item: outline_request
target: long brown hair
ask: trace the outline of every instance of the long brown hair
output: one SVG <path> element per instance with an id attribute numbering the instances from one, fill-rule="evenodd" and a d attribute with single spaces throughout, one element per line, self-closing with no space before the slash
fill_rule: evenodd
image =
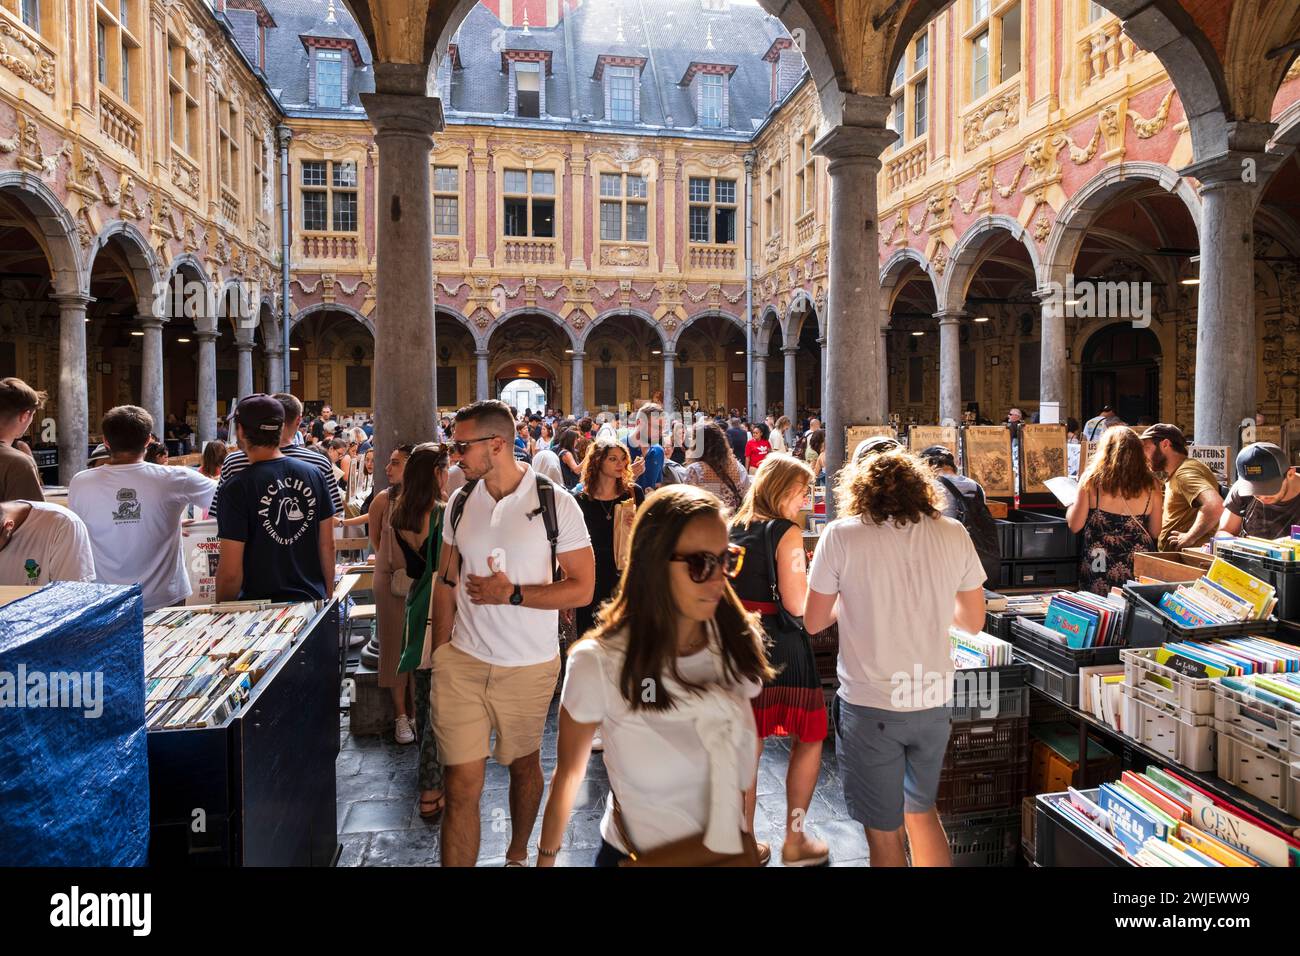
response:
<path id="1" fill-rule="evenodd" d="M 1122 426 L 1106 428 L 1079 481 L 1078 485 L 1126 500 L 1130 500 L 1154 493 L 1158 488 L 1158 483 L 1146 459 L 1142 442 L 1132 429 Z"/>
<path id="2" fill-rule="evenodd" d="M 630 494 L 635 481 L 631 468 L 631 455 L 627 447 L 615 439 L 607 437 L 594 440 L 582 461 L 580 478 L 585 495 L 592 496 L 596 483 L 596 479 L 606 458 L 613 452 L 621 452 L 627 461 L 626 466 L 616 480 L 615 495 Z"/>
<path id="3" fill-rule="evenodd" d="M 837 476 L 835 491 L 839 514 L 846 516 L 856 516 L 879 525 L 888 520 L 902 526 L 939 515 L 939 493 L 928 469 L 918 458 L 900 448 L 874 455 L 844 467 Z"/>
<path id="4" fill-rule="evenodd" d="M 444 445 L 426 442 L 415 446 L 405 464 L 401 492 L 389 510 L 389 523 L 392 528 L 412 532 L 417 534 L 423 530 L 425 515 L 431 515 L 440 504 L 442 493 L 439 471 L 448 468 L 448 454 Z"/>
<path id="5" fill-rule="evenodd" d="M 795 487 L 809 488 L 815 477 L 811 467 L 788 454 L 772 453 L 767 456 L 759 467 L 743 502 L 732 518 L 731 525 L 747 528 L 755 521 L 772 520 L 783 517 L 780 512 L 781 504 Z"/>
<path id="6" fill-rule="evenodd" d="M 677 667 L 677 611 L 667 577 L 669 561 L 686 526 L 697 517 L 713 517 L 722 521 L 723 505 L 715 495 L 694 486 L 675 484 L 649 494 L 633 525 L 629 561 L 613 599 L 601 607 L 598 626 L 588 634 L 593 639 L 608 643 L 627 631 L 626 653 L 618 682 L 621 694 L 632 709 L 667 710 L 676 705 L 659 680 L 665 674 L 694 693 L 705 689 L 683 679 Z M 724 674 L 728 680 L 769 680 L 775 675 L 766 658 L 757 616 L 746 612 L 728 582 L 713 619 L 721 639 Z M 644 691 L 648 685 L 656 690 L 646 701 Z"/>

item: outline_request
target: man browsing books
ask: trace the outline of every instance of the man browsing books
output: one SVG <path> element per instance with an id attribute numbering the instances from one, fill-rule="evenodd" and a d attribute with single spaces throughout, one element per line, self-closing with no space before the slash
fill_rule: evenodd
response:
<path id="1" fill-rule="evenodd" d="M 1161 530 L 1158 542 L 1161 551 L 1173 551 L 1200 546 L 1211 538 L 1218 526 L 1223 509 L 1223 502 L 1216 477 L 1203 462 L 1189 458 L 1185 439 L 1180 429 L 1173 424 L 1162 423 L 1149 426 L 1140 436 L 1148 462 L 1154 472 L 1167 476 Z"/>
<path id="2" fill-rule="evenodd" d="M 1230 534 L 1272 539 L 1288 535 L 1291 527 L 1300 523 L 1300 478 L 1295 467 L 1290 465 L 1282 448 L 1273 443 L 1254 443 L 1243 448 L 1236 460 L 1237 481 L 1233 486 L 1225 503 L 1219 527 Z"/>

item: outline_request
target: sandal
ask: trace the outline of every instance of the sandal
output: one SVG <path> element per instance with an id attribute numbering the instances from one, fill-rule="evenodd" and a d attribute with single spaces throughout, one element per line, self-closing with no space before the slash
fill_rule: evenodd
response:
<path id="1" fill-rule="evenodd" d="M 441 818 L 445 808 L 445 799 L 441 792 L 438 796 L 430 798 L 421 797 L 419 801 L 419 816 L 426 821 L 437 823 Z"/>
<path id="2" fill-rule="evenodd" d="M 528 866 L 526 857 L 524 860 L 515 860 L 507 859 L 504 865 L 507 868 L 516 867 L 525 868 Z"/>

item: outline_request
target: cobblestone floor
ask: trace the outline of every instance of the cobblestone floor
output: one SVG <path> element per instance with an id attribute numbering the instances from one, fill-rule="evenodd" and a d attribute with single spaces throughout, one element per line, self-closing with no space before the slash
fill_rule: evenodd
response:
<path id="1" fill-rule="evenodd" d="M 439 828 L 419 818 L 415 782 L 417 746 L 398 746 L 390 735 L 351 735 L 345 716 L 341 728 L 341 749 L 336 765 L 339 839 L 342 849 L 339 866 L 431 866 L 439 863 Z M 830 740 L 823 751 L 822 768 L 807 824 L 809 831 L 830 844 L 832 866 L 866 866 L 867 846 L 862 828 L 848 818 Z M 600 845 L 599 822 L 609 784 L 602 758 L 598 752 L 592 755 L 557 862 L 562 866 L 590 866 Z M 786 739 L 769 739 L 760 765 L 755 831 L 759 840 L 769 842 L 773 849 L 772 866 L 779 866 L 785 811 L 784 778 L 790 748 Z M 492 820 L 508 819 L 508 770 L 489 759 L 481 804 L 482 834 L 479 866 L 503 866 L 509 832 L 494 832 Z M 548 781 L 556 762 L 556 708 L 553 704 L 542 743 L 542 766 Z M 530 842 L 530 863 L 535 861 L 535 848 L 541 825 L 540 811 Z"/>

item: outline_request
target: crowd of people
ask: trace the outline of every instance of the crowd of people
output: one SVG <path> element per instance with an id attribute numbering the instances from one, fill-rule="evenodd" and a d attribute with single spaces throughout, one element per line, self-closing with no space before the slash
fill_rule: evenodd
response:
<path id="1" fill-rule="evenodd" d="M 157 425 L 145 409 L 125 404 L 102 419 L 103 455 L 69 485 L 67 508 L 45 502 L 25 435 L 45 396 L 12 377 L 0 382 L 0 586 L 78 580 L 140 585 L 146 611 L 183 602 L 191 594 L 179 541 L 186 516 L 215 518 L 219 540 L 216 600 L 320 601 L 332 592 L 337 536 L 362 534 L 373 553 L 381 684 L 393 697 L 396 742 L 418 747 L 419 814 L 440 824 L 443 865 L 474 865 L 480 849 L 480 805 L 488 756 L 509 769 L 511 811 L 507 866 L 527 866 L 534 823 L 543 814 L 536 864 L 554 865 L 593 750 L 601 749 L 610 785 L 595 865 L 762 865 L 773 851 L 753 838 L 756 776 L 767 736 L 790 737 L 782 862 L 797 866 L 827 863 L 830 849 L 807 828 L 826 737 L 833 732 L 848 812 L 864 827 L 873 865 L 945 865 L 950 851 L 934 804 L 949 734 L 949 627 L 981 630 L 990 564 L 982 540 L 983 491 L 957 472 L 953 450 L 938 445 L 913 454 L 887 436 L 862 441 L 838 474 L 824 476 L 824 432 L 817 420 L 751 422 L 729 414 L 671 420 L 652 402 L 627 421 L 515 410 L 498 401 L 478 401 L 441 420 L 431 441 L 393 448 L 379 483 L 368 426 L 337 422 L 328 406 L 304 422 L 303 404 L 291 394 L 253 395 L 240 400 L 231 419 L 238 450 L 210 442 L 197 469 L 151 462 Z M 1081 585 L 1101 592 L 1131 576 L 1134 550 L 1195 547 L 1218 530 L 1275 537 L 1300 521 L 1300 477 L 1276 445 L 1251 444 L 1237 457 L 1238 480 L 1226 494 L 1174 425 L 1155 423 L 1140 432 L 1113 422 L 1099 427 L 1067 521 L 1084 538 Z M 828 718 L 809 637 L 839 622 L 838 694 Z M 837 507 L 809 563 L 800 526 L 823 480 Z M 543 729 L 561 679 L 556 764 L 547 783 L 540 757 Z"/>

